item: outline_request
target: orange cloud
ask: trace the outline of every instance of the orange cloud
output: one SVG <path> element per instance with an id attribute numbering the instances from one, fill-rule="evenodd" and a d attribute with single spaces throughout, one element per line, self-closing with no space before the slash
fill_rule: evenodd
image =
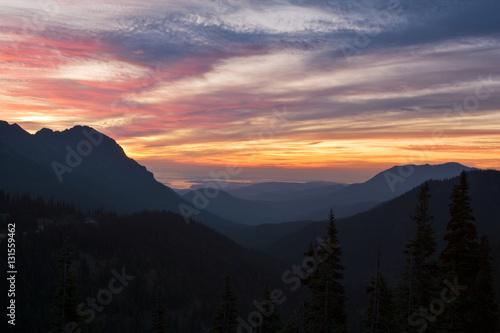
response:
<path id="1" fill-rule="evenodd" d="M 467 57 L 487 59 L 479 64 L 468 63 L 472 68 L 462 68 L 442 54 L 425 50 L 390 54 L 362 54 L 352 64 L 325 57 L 325 51 L 310 44 L 298 48 L 295 40 L 280 44 L 286 36 L 279 35 L 276 44 L 256 42 L 261 35 L 252 35 L 231 18 L 234 31 L 228 26 L 208 27 L 217 31 L 218 37 L 207 41 L 205 35 L 195 33 L 183 35 L 177 44 L 168 40 L 184 32 L 180 30 L 164 36 L 158 27 L 151 34 L 159 37 L 142 40 L 151 24 L 136 22 L 125 33 L 112 30 L 94 30 L 76 25 L 59 29 L 49 27 L 28 38 L 17 29 L 0 28 L 2 43 L 0 55 L 0 110 L 2 120 L 18 123 L 32 132 L 44 127 L 60 130 L 79 124 L 93 126 L 116 139 L 130 156 L 145 163 L 187 165 L 211 168 L 234 164 L 249 168 L 272 168 L 294 170 L 338 168 L 353 169 L 387 166 L 406 163 L 429 163 L 455 161 L 482 167 L 498 167 L 500 148 L 498 97 L 494 94 L 481 101 L 476 109 L 459 114 L 449 112 L 455 103 L 462 103 L 467 96 L 473 96 L 479 84 L 476 73 L 484 73 L 497 67 L 488 51 L 467 47 Z M 279 31 L 296 31 L 301 25 L 278 26 Z M 189 37 L 199 38 L 201 46 L 193 45 Z"/>

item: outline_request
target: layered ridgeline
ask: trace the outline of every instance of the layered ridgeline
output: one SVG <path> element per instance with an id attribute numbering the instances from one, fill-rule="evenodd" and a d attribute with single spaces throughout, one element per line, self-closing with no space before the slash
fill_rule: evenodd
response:
<path id="1" fill-rule="evenodd" d="M 381 268 L 389 285 L 393 288 L 400 281 L 405 262 L 404 250 L 405 246 L 415 233 L 416 223 L 409 217 L 414 214 L 420 188 L 416 188 L 392 200 L 384 203 L 372 209 L 356 215 L 338 220 L 337 225 L 343 252 L 342 260 L 345 266 L 345 283 L 348 300 L 348 309 L 351 332 L 362 332 L 361 320 L 367 305 L 367 300 L 364 288 L 375 273 L 379 245 L 381 254 Z M 487 235 L 492 248 L 493 264 L 495 272 L 495 285 L 500 287 L 500 172 L 491 170 L 467 172 L 470 188 L 471 206 L 476 219 L 475 223 L 479 235 Z M 327 221 L 297 224 L 295 231 L 288 227 L 289 233 L 265 248 L 266 252 L 291 263 L 300 263 L 303 259 L 304 249 L 319 236 L 323 235 L 328 225 Z M 432 225 L 437 243 L 437 253 L 441 252 L 445 245 L 444 237 L 449 217 L 449 205 L 453 187 L 459 183 L 459 177 L 446 180 L 434 180 L 428 182 L 430 190 L 429 211 L 434 218 Z M 268 228 L 252 227 L 247 232 L 255 235 Z"/>
<path id="2" fill-rule="evenodd" d="M 329 209 L 333 209 L 338 217 L 347 217 L 371 208 L 384 201 L 392 199 L 412 189 L 427 180 L 434 179 L 440 180 L 455 177 L 462 171 L 468 171 L 472 169 L 457 163 L 446 163 L 439 165 L 415 165 L 395 166 L 376 175 L 364 183 L 346 184 L 319 182 L 313 182 L 300 184 L 294 183 L 261 183 L 235 188 L 229 187 L 220 191 L 218 196 L 211 198 L 206 210 L 225 218 L 240 223 L 254 225 L 287 222 L 305 220 L 321 220 Z M 182 195 L 191 202 L 203 189 L 195 189 Z"/>
<path id="3" fill-rule="evenodd" d="M 10 125 L 0 120 L 0 188 L 7 192 L 14 193 L 28 192 L 34 195 L 77 203 L 82 210 L 89 209 L 102 208 L 120 213 L 130 213 L 146 209 L 155 210 L 169 210 L 177 213 L 181 204 L 192 207 L 191 203 L 185 200 L 168 187 L 158 182 L 146 168 L 127 156 L 121 147 L 112 139 L 89 127 L 77 126 L 61 132 L 43 129 L 32 135 L 15 124 Z M 193 218 L 223 233 L 236 229 L 238 225 L 217 216 L 207 211 L 201 211 Z"/>
<path id="4" fill-rule="evenodd" d="M 100 207 L 122 213 L 129 213 L 145 209 L 158 210 L 164 209 L 183 213 L 225 234 L 230 234 L 240 238 L 237 231 L 242 226 L 232 223 L 255 225 L 306 220 L 321 220 L 328 209 L 333 208 L 337 217 L 345 217 L 368 209 L 383 201 L 391 199 L 411 189 L 426 180 L 450 178 L 469 168 L 456 163 L 417 166 L 413 165 L 394 167 L 380 173 L 364 183 L 350 185 L 324 182 L 296 183 L 264 183 L 234 188 L 222 186 L 216 189 L 217 195 L 206 196 L 204 189 L 188 192 L 182 197 L 168 187 L 158 182 L 146 168 L 127 156 L 121 147 L 112 139 L 89 127 L 77 126 L 61 132 L 43 129 L 33 135 L 25 131 L 16 124 L 11 125 L 0 121 L 0 187 L 9 192 L 25 191 L 45 197 L 75 202 L 83 209 Z"/>

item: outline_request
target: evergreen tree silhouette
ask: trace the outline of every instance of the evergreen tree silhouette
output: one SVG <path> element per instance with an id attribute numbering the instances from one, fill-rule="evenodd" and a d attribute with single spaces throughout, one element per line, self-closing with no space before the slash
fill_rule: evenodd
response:
<path id="1" fill-rule="evenodd" d="M 272 303 L 271 298 L 271 291 L 269 287 L 269 279 L 264 287 L 263 294 L 263 299 L 261 303 L 265 303 L 266 308 L 273 308 L 271 309 L 266 309 L 271 313 L 267 316 L 263 315 L 263 323 L 256 329 L 256 333 L 276 333 L 281 329 L 282 325 L 281 317 L 276 304 Z"/>
<path id="2" fill-rule="evenodd" d="M 480 247 L 476 227 L 474 223 L 475 219 L 473 215 L 469 193 L 469 185 L 466 172 L 464 170 L 460 175 L 458 184 L 454 186 L 449 209 L 450 217 L 447 226 L 447 232 L 444 237 L 447 244 L 440 256 L 440 261 L 443 280 L 448 285 L 458 285 L 452 288 L 455 290 L 455 298 L 446 305 L 446 311 L 439 319 L 440 325 L 443 330 L 456 333 L 469 333 L 476 332 L 480 319 L 472 316 L 473 310 L 481 301 L 474 292 L 477 274 L 480 269 L 481 259 Z"/>
<path id="3" fill-rule="evenodd" d="M 429 192 L 429 186 L 426 181 L 420 188 L 418 196 L 418 203 L 415 208 L 415 213 L 410 217 L 416 224 L 416 230 L 414 238 L 407 244 L 404 252 L 406 259 L 405 271 L 403 275 L 403 280 L 399 286 L 399 299 L 400 319 L 402 326 L 406 327 L 407 332 L 416 332 L 421 329 L 410 325 L 410 318 L 421 308 L 426 308 L 439 292 L 437 285 L 437 278 L 439 274 L 438 264 L 436 260 L 432 258 L 435 254 L 437 245 L 432 227 L 433 216 L 429 214 L 429 200 L 431 196 Z M 427 329 L 429 333 L 435 330 L 428 324 Z"/>
<path id="4" fill-rule="evenodd" d="M 383 333 L 394 330 L 394 298 L 393 294 L 388 287 L 382 272 L 378 271 L 378 277 L 371 277 L 369 285 L 365 287 L 365 290 L 368 295 L 368 305 L 365 318 L 362 320 L 366 327 L 365 332 L 374 333 Z"/>
<path id="5" fill-rule="evenodd" d="M 59 279 L 56 285 L 56 289 L 51 303 L 50 310 L 52 317 L 50 325 L 50 332 L 58 332 L 65 333 L 76 329 L 76 325 L 80 322 L 80 318 L 77 312 L 78 298 L 78 283 L 75 272 L 71 268 L 74 258 L 74 249 L 67 238 L 65 239 L 61 248 L 60 248 L 58 260 L 58 273 Z"/>
<path id="6" fill-rule="evenodd" d="M 211 333 L 231 333 L 236 331 L 237 325 L 237 299 L 234 293 L 230 278 L 226 270 L 226 273 L 224 279 L 224 288 L 220 295 L 221 301 L 216 307 L 215 313 L 213 318 L 212 323 Z"/>
<path id="7" fill-rule="evenodd" d="M 341 258 L 342 252 L 339 244 L 335 218 L 332 210 L 330 210 L 329 217 L 329 224 L 327 230 L 327 242 L 330 246 L 328 251 L 321 247 L 316 256 L 318 259 L 318 266 L 306 283 L 311 294 L 311 300 L 308 304 L 306 314 L 306 331 L 313 333 L 326 333 L 335 332 L 341 333 L 347 331 L 346 323 L 347 319 L 345 311 L 345 305 L 346 299 L 344 287 L 342 283 L 344 267 L 341 262 Z M 308 253 L 312 255 L 311 250 L 311 248 Z"/>
<path id="8" fill-rule="evenodd" d="M 153 310 L 151 321 L 151 329 L 153 333 L 165 333 L 167 324 L 166 314 L 166 310 L 165 306 L 163 302 L 163 298 L 161 288 L 158 287 L 156 300 L 156 304 Z"/>
<path id="9" fill-rule="evenodd" d="M 480 254 L 481 256 L 479 266 L 480 268 L 477 275 L 474 291 L 477 302 L 470 315 L 478 319 L 477 320 L 476 332 L 490 332 L 499 333 L 499 318 L 500 316 L 498 306 L 496 302 L 496 294 L 494 286 L 493 268 L 491 254 L 491 248 L 486 236 L 482 236 L 480 243 Z"/>

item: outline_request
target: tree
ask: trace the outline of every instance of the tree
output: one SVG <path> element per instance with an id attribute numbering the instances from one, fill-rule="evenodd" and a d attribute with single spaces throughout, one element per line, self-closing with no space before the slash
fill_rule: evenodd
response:
<path id="1" fill-rule="evenodd" d="M 329 217 L 329 224 L 327 230 L 327 237 L 328 249 L 321 247 L 316 251 L 315 259 L 317 262 L 317 268 L 306 282 L 311 294 L 311 300 L 306 309 L 306 322 L 307 332 L 321 333 L 340 332 L 346 332 L 347 328 L 346 325 L 347 317 L 345 311 L 345 304 L 346 300 L 345 291 L 342 281 L 344 268 L 340 260 L 342 252 L 339 244 L 335 218 L 332 210 L 330 210 Z M 308 254 L 312 256 L 314 251 L 310 249 Z"/>
<path id="2" fill-rule="evenodd" d="M 456 298 L 449 302 L 440 324 L 444 330 L 462 333 L 476 332 L 480 319 L 471 315 L 471 311 L 482 301 L 473 292 L 477 274 L 480 269 L 481 256 L 476 227 L 474 223 L 475 219 L 473 215 L 466 172 L 464 170 L 460 175 L 458 184 L 454 186 L 449 209 L 450 217 L 444 239 L 447 243 L 445 248 L 441 254 L 440 259 L 443 281 L 448 284 L 457 284 L 461 288 L 455 293 Z"/>
<path id="3" fill-rule="evenodd" d="M 477 275 L 474 292 L 477 302 L 470 315 L 478 319 L 476 330 L 478 332 L 490 332 L 495 333 L 499 332 L 499 317 L 498 306 L 496 302 L 496 296 L 494 285 L 493 268 L 491 254 L 491 248 L 486 236 L 482 236 L 480 243 L 480 261 L 479 265 L 480 269 Z"/>
<path id="4" fill-rule="evenodd" d="M 236 331 L 237 325 L 237 300 L 234 294 L 233 289 L 230 278 L 227 272 L 224 278 L 224 289 L 220 295 L 221 299 L 220 303 L 216 307 L 216 308 L 212 323 L 211 333 L 231 333 Z"/>
<path id="5" fill-rule="evenodd" d="M 408 332 L 417 332 L 419 328 L 410 326 L 410 319 L 421 307 L 425 308 L 435 297 L 438 292 L 437 287 L 438 266 L 436 260 L 432 259 L 436 251 L 436 243 L 434 233 L 432 226 L 433 217 L 429 212 L 429 200 L 431 196 L 429 192 L 429 186 L 426 181 L 420 188 L 418 196 L 418 202 L 415 208 L 415 213 L 410 217 L 416 224 L 416 230 L 414 238 L 408 242 L 404 251 L 406 259 L 406 264 L 402 282 L 399 286 L 399 300 L 400 320 L 407 329 Z M 429 332 L 433 331 L 431 327 L 428 327 Z"/>
<path id="6" fill-rule="evenodd" d="M 375 277 L 371 277 L 369 285 L 365 287 L 365 290 L 368 295 L 368 303 L 369 305 L 365 317 L 362 321 L 364 322 L 366 328 L 366 332 L 374 333 L 391 331 L 394 323 L 394 313 L 393 294 L 389 289 L 380 269 L 380 240 L 377 256 L 376 274 Z"/>
<path id="7" fill-rule="evenodd" d="M 165 333 L 167 324 L 166 315 L 166 309 L 163 303 L 163 300 L 161 288 L 158 288 L 155 308 L 153 310 L 151 321 L 151 329 L 153 333 Z"/>
<path id="8" fill-rule="evenodd" d="M 298 308 L 294 311 L 293 319 L 292 319 L 285 324 L 283 328 L 278 332 L 280 333 L 305 333 L 305 325 L 304 320 L 305 310 L 305 306 L 301 303 Z"/>
<path id="9" fill-rule="evenodd" d="M 272 303 L 271 298 L 271 292 L 267 281 L 263 291 L 263 301 L 260 303 L 268 305 L 271 309 L 268 311 L 271 312 L 269 316 L 263 316 L 263 322 L 256 331 L 259 333 L 276 333 L 282 328 L 282 324 L 281 317 L 277 309 L 277 305 Z"/>
<path id="10" fill-rule="evenodd" d="M 365 290 L 368 295 L 368 303 L 369 305 L 367 309 L 366 315 L 363 321 L 367 330 L 364 331 L 371 333 L 379 333 L 392 332 L 394 324 L 394 312 L 393 295 L 388 287 L 382 272 L 379 271 L 376 277 L 371 277 L 369 285 L 365 287 Z"/>
<path id="11" fill-rule="evenodd" d="M 80 318 L 77 312 L 78 298 L 78 282 L 75 273 L 71 268 L 74 258 L 74 250 L 68 239 L 65 239 L 61 248 L 60 248 L 58 260 L 58 273 L 59 279 L 56 285 L 56 290 L 51 303 L 50 311 L 52 315 L 51 328 L 51 332 L 59 332 L 64 333 L 76 329 L 76 326 L 80 320 Z"/>

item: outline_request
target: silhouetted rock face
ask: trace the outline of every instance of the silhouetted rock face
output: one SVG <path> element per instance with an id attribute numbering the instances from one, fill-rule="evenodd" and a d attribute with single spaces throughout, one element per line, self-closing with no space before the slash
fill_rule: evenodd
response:
<path id="1" fill-rule="evenodd" d="M 27 140 L 32 139 L 30 134 L 20 127 L 19 125 L 15 124 L 10 125 L 10 124 L 4 121 L 0 121 L 0 140 L 6 144 L 15 144 L 15 141 L 20 141 L 16 144 L 21 144 Z"/>
<path id="2" fill-rule="evenodd" d="M 0 131 L 4 132 L 5 131 L 17 132 L 21 132 L 28 133 L 22 129 L 18 124 L 9 124 L 8 122 L 0 120 Z"/>
<path id="3" fill-rule="evenodd" d="M 46 128 L 42 128 L 42 129 L 35 133 L 35 137 L 40 138 L 50 137 L 50 136 L 54 134 L 54 131 L 50 129 Z"/>

